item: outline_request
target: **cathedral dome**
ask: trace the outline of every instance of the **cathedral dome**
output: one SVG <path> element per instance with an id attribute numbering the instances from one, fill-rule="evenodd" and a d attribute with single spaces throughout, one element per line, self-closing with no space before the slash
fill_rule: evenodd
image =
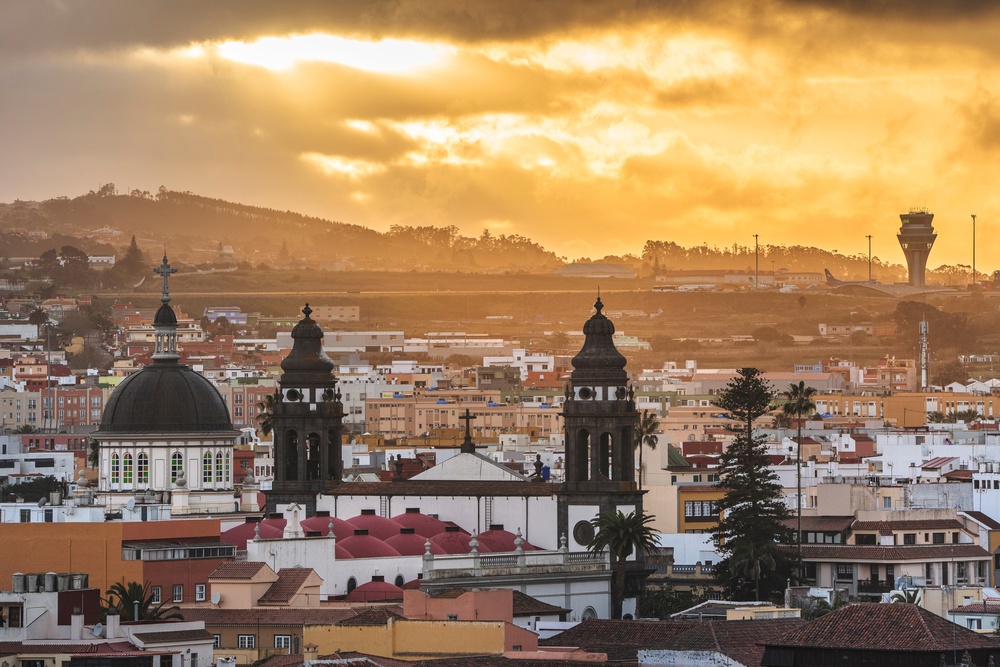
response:
<path id="1" fill-rule="evenodd" d="M 170 361 L 154 363 L 125 379 L 110 397 L 104 411 L 98 433 L 172 433 L 233 431 L 228 409 L 218 390 L 205 378 L 185 365 Z"/>

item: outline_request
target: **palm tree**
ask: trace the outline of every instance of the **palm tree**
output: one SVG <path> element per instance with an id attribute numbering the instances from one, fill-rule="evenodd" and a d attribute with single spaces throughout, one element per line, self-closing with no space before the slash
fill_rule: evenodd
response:
<path id="1" fill-rule="evenodd" d="M 37 429 L 33 426 L 29 424 L 25 424 L 17 427 L 14 431 L 15 434 L 29 434 L 38 433 Z"/>
<path id="2" fill-rule="evenodd" d="M 890 598 L 890 602 L 893 603 L 920 604 L 921 600 L 921 593 L 920 589 L 904 589 L 904 590 L 893 593 Z"/>
<path id="3" fill-rule="evenodd" d="M 806 415 L 812 414 L 816 408 L 815 402 L 811 399 L 816 393 L 816 388 L 807 387 L 802 380 L 798 384 L 792 383 L 784 394 L 787 400 L 782 409 L 784 414 L 790 417 L 795 416 L 797 420 L 796 478 L 797 482 L 796 513 L 797 520 L 796 539 L 797 550 L 796 559 L 796 583 L 801 582 L 802 576 L 802 554 L 801 539 L 802 531 L 801 520 L 802 516 L 801 453 L 802 427 L 802 418 Z"/>
<path id="4" fill-rule="evenodd" d="M 39 326 L 47 324 L 49 321 L 49 316 L 42 308 L 35 308 L 28 316 L 28 320 L 29 324 L 37 325 Z"/>
<path id="5" fill-rule="evenodd" d="M 273 429 L 273 420 L 275 409 L 277 402 L 276 393 L 272 393 L 264 396 L 262 401 L 257 403 L 258 413 L 256 419 L 259 423 L 260 432 L 265 436 L 270 435 Z"/>
<path id="6" fill-rule="evenodd" d="M 776 566 L 775 553 L 776 548 L 773 542 L 755 544 L 750 540 L 740 540 L 733 547 L 729 561 L 729 568 L 734 576 L 742 576 L 754 581 L 755 589 L 755 600 L 760 601 L 760 581 L 765 571 L 774 570 Z"/>
<path id="7" fill-rule="evenodd" d="M 127 583 L 123 581 L 114 584 L 107 590 L 105 602 L 108 609 L 116 609 L 122 621 L 147 620 L 159 620 L 184 619 L 176 605 L 166 607 L 166 602 L 155 603 L 152 596 L 150 583 L 148 581 L 143 584 L 133 581 Z M 135 605 L 138 601 L 138 618 L 134 618 L 135 612 Z"/>
<path id="8" fill-rule="evenodd" d="M 605 510 L 589 522 L 597 530 L 597 534 L 587 547 L 589 551 L 595 554 L 601 553 L 606 549 L 610 552 L 614 560 L 614 575 L 611 592 L 612 596 L 612 618 L 621 619 L 625 587 L 626 559 L 634 552 L 645 552 L 657 546 L 656 534 L 650 524 L 655 518 L 641 510 L 625 514 L 619 510 Z"/>
<path id="9" fill-rule="evenodd" d="M 638 486 L 640 490 L 642 489 L 643 467 L 642 458 L 643 448 L 644 444 L 654 451 L 658 442 L 658 437 L 656 431 L 659 425 L 658 419 L 656 415 L 648 410 L 643 410 L 642 414 L 638 417 L 634 431 L 634 446 L 638 448 L 639 458 L 638 462 L 639 466 Z"/>

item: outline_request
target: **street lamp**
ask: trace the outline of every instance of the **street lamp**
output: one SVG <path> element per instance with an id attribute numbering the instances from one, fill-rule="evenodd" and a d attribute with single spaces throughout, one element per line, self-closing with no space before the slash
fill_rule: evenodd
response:
<path id="1" fill-rule="evenodd" d="M 872 248 L 871 244 L 872 240 L 872 235 L 867 235 L 868 243 L 868 282 L 871 283 L 872 281 Z"/>
<path id="2" fill-rule="evenodd" d="M 755 240 L 755 289 L 759 289 L 759 249 L 758 234 L 754 234 L 753 236 Z"/>
<path id="3" fill-rule="evenodd" d="M 971 214 L 973 234 L 972 242 L 972 283 L 974 287 L 977 283 L 976 260 L 976 214 Z"/>

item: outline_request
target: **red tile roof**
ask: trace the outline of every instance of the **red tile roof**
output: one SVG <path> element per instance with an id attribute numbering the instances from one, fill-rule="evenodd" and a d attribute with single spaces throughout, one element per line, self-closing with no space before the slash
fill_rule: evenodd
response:
<path id="1" fill-rule="evenodd" d="M 960 530 L 964 527 L 961 522 L 956 519 L 927 519 L 921 520 L 875 521 L 856 521 L 851 527 L 853 531 L 890 531 L 896 531 L 911 530 L 915 531 L 936 530 Z"/>
<path id="2" fill-rule="evenodd" d="M 209 580 L 218 579 L 226 579 L 249 580 L 258 574 L 267 565 L 261 562 L 225 562 L 219 565 L 208 577 Z"/>
<path id="3" fill-rule="evenodd" d="M 287 604 L 299 592 L 306 581 L 313 572 L 312 568 L 283 568 L 278 573 L 278 578 L 258 600 L 258 604 Z"/>
<path id="4" fill-rule="evenodd" d="M 978 522 L 990 529 L 995 530 L 1000 529 L 1000 523 L 985 513 L 978 511 L 965 511 L 961 513 Z"/>
<path id="5" fill-rule="evenodd" d="M 207 626 L 231 626 L 235 627 L 270 626 L 324 625 L 337 623 L 356 614 L 353 609 L 339 608 L 335 609 L 323 608 L 310 608 L 222 609 L 206 607 L 184 607 L 182 612 L 186 621 L 204 621 Z"/>
<path id="6" fill-rule="evenodd" d="M 144 644 L 172 642 L 183 642 L 212 640 L 213 634 L 203 629 L 195 630 L 182 630 L 139 633 L 135 633 L 134 637 L 138 639 Z"/>
<path id="7" fill-rule="evenodd" d="M 972 544 L 938 545 L 891 546 L 841 545 L 802 545 L 803 558 L 811 560 L 827 559 L 842 560 L 892 562 L 936 560 L 945 561 L 953 557 L 981 559 L 989 558 L 990 554 L 980 546 Z"/>
<path id="8" fill-rule="evenodd" d="M 560 615 L 567 614 L 572 610 L 563 608 L 544 602 L 515 589 L 513 592 L 513 616 L 517 617 L 522 616 L 556 614 Z"/>
<path id="9" fill-rule="evenodd" d="M 352 617 L 338 623 L 339 626 L 384 626 L 388 623 L 390 619 L 400 619 L 404 617 L 383 608 L 371 608 L 363 611 Z"/>
<path id="10" fill-rule="evenodd" d="M 953 623 L 913 604 L 858 603 L 837 609 L 818 619 L 766 642 L 768 646 L 858 650 L 863 651 L 902 651 L 909 652 L 952 651 L 956 645 L 959 652 L 969 649 L 1000 648 L 1000 641 L 990 636 L 981 635 Z"/>
<path id="11" fill-rule="evenodd" d="M 921 468 L 927 470 L 939 469 L 948 463 L 957 460 L 957 457 L 937 457 L 921 464 Z"/>

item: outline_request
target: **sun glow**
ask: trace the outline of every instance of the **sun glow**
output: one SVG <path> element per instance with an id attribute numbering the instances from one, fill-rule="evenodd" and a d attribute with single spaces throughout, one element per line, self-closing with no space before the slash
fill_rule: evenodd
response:
<path id="1" fill-rule="evenodd" d="M 349 39 L 323 34 L 262 38 L 252 42 L 229 41 L 218 44 L 215 48 L 218 54 L 226 59 L 275 71 L 287 70 L 302 62 L 320 62 L 335 63 L 363 71 L 381 73 L 399 73 L 431 65 L 454 51 L 452 47 L 406 40 L 388 39 L 377 41 L 368 41 Z"/>

